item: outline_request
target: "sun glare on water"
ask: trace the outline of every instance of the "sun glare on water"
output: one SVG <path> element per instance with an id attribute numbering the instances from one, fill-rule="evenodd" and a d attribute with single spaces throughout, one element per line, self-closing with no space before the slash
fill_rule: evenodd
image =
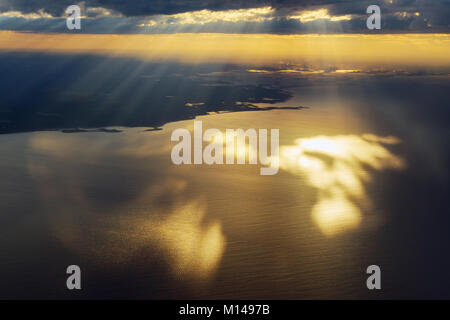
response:
<path id="1" fill-rule="evenodd" d="M 362 218 L 362 211 L 361 206 L 370 206 L 370 199 L 366 192 L 364 184 L 370 181 L 372 177 L 368 168 L 380 171 L 387 169 L 401 169 L 405 167 L 404 161 L 389 151 L 384 145 L 401 143 L 396 137 L 388 137 L 384 138 L 373 135 L 347 135 L 343 136 L 321 136 L 296 140 L 296 144 L 292 146 L 285 146 L 281 148 L 280 159 L 280 168 L 289 172 L 306 178 L 309 185 L 317 189 L 318 193 L 318 200 L 311 210 L 312 218 L 325 236 L 332 236 L 350 229 L 354 229 L 360 225 Z"/>

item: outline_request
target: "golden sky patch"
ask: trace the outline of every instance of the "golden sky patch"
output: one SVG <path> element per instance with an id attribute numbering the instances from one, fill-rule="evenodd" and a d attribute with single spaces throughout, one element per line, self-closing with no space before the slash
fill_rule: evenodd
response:
<path id="1" fill-rule="evenodd" d="M 437 66 L 450 66 L 450 34 L 402 34 L 380 35 L 349 34 L 343 35 L 281 35 L 259 34 L 172 34 L 145 35 L 89 34 L 65 34 L 25 33 L 2 31 L 0 35 L 0 51 L 23 51 L 61 53 L 77 53 L 100 54 L 136 57 L 151 61 L 170 60 L 188 63 L 205 63 L 209 62 L 230 63 L 265 64 L 285 62 L 297 63 L 364 64 L 391 64 Z"/>

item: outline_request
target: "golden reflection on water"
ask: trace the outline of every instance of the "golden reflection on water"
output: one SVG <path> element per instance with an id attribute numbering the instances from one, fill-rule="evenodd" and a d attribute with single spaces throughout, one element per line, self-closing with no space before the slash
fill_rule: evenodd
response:
<path id="1" fill-rule="evenodd" d="M 210 276 L 217 266 L 223 254 L 225 246 L 225 240 L 220 223 L 216 221 L 206 225 L 201 224 L 206 213 L 206 207 L 198 202 L 194 201 L 183 206 L 177 207 L 177 211 L 169 216 L 168 219 L 160 224 L 155 233 L 151 233 L 151 237 L 154 237 L 154 241 L 160 242 L 161 246 L 167 250 L 171 263 L 171 267 L 174 273 L 183 276 L 191 276 L 202 278 Z M 152 229 L 156 221 L 150 221 L 146 224 Z"/>
<path id="2" fill-rule="evenodd" d="M 96 199 L 89 195 L 88 189 L 93 187 L 83 179 L 79 166 L 94 166 L 92 174 L 98 174 L 98 167 L 108 164 L 108 155 L 122 158 L 123 164 L 116 164 L 118 171 L 140 164 L 139 160 L 146 156 L 150 164 L 158 160 L 154 156 L 168 151 L 158 148 L 162 141 L 169 139 L 154 139 L 156 135 L 140 135 L 136 133 L 116 136 L 113 150 L 108 136 L 95 135 L 97 139 L 92 140 L 91 134 L 79 135 L 69 135 L 49 133 L 34 134 L 28 141 L 34 156 L 28 161 L 28 170 L 39 188 L 40 196 L 47 213 L 53 235 L 65 246 L 82 254 L 86 254 L 108 263 L 125 263 L 135 255 L 150 248 L 156 248 L 175 276 L 184 279 L 207 279 L 213 275 L 224 253 L 226 240 L 222 230 L 222 224 L 216 220 L 207 219 L 207 210 L 204 199 L 183 200 L 181 196 L 188 186 L 185 180 L 168 175 L 156 185 L 151 185 L 128 204 L 111 208 L 107 215 L 102 214 L 102 209 L 95 206 Z M 160 199 L 167 196 L 171 199 L 171 207 L 158 206 Z M 109 188 L 101 179 L 101 175 L 95 186 L 100 191 Z M 94 247 L 88 240 L 96 238 Z M 61 215 L 54 208 L 64 209 Z M 62 167 L 54 164 L 65 163 Z"/>
<path id="3" fill-rule="evenodd" d="M 394 137 L 380 137 L 370 134 L 363 135 L 320 136 L 298 139 L 295 146 L 283 146 L 280 151 L 280 167 L 294 174 L 305 176 L 309 184 L 318 190 L 318 199 L 311 212 L 313 219 L 325 236 L 332 236 L 347 230 L 356 228 L 360 225 L 362 217 L 361 207 L 370 206 L 370 200 L 365 190 L 364 183 L 370 181 L 372 177 L 370 173 L 366 168 L 371 168 L 379 171 L 390 168 L 401 169 L 405 167 L 404 161 L 390 152 L 384 145 L 397 144 L 401 141 Z"/>
<path id="4" fill-rule="evenodd" d="M 68 135 L 57 133 L 47 133 L 33 134 L 29 140 L 29 147 L 34 155 L 29 159 L 28 169 L 39 189 L 53 234 L 65 246 L 80 253 L 96 257 L 104 263 L 122 265 L 147 252 L 154 258 L 166 262 L 170 273 L 180 279 L 208 280 L 214 275 L 223 258 L 228 238 L 223 231 L 224 221 L 207 207 L 206 193 L 189 193 L 191 186 L 191 167 L 174 168 L 165 156 L 171 151 L 167 146 L 171 130 L 150 135 L 138 134 L 140 129 L 130 129 L 131 132 L 112 136 L 97 134 Z M 397 145 L 401 141 L 394 137 L 381 137 L 374 135 L 326 135 L 297 139 L 294 145 L 282 145 L 280 149 L 280 169 L 301 177 L 301 183 L 317 189 L 317 200 L 311 209 L 311 217 L 322 233 L 328 237 L 359 227 L 362 221 L 362 210 L 370 209 L 371 201 L 365 186 L 372 178 L 371 170 L 400 169 L 405 167 L 404 161 L 387 149 L 388 145 Z M 126 181 L 122 187 L 122 179 L 134 179 L 132 168 L 139 167 L 136 174 L 145 175 L 146 179 L 153 181 L 154 170 L 145 171 L 155 165 L 161 177 L 148 185 L 142 185 L 139 195 L 126 202 L 114 201 L 106 215 L 101 212 L 104 208 L 98 204 L 98 199 L 89 192 L 95 186 L 96 194 L 116 189 L 126 191 L 126 187 L 135 186 Z M 101 167 L 108 164 L 114 158 L 114 165 L 119 185 L 111 187 L 108 181 L 103 182 Z M 246 144 L 239 154 L 255 152 Z M 96 176 L 93 182 L 86 174 Z M 229 195 L 228 201 L 233 201 L 233 195 Z M 122 169 L 127 175 L 120 175 Z M 260 178 L 255 172 L 255 179 Z M 111 173 L 107 167 L 105 172 Z M 164 204 L 166 198 L 169 204 Z"/>

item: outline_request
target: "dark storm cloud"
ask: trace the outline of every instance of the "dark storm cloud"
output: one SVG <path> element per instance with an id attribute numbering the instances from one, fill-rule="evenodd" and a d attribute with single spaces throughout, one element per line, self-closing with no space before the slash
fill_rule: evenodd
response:
<path id="1" fill-rule="evenodd" d="M 450 4 L 450 0 L 394 0 L 392 4 L 385 0 L 271 0 L 149 0 L 145 1 L 139 0 L 85 0 L 84 3 L 86 7 L 101 7 L 114 10 L 128 16 L 140 16 L 162 14 L 172 14 L 206 9 L 213 10 L 221 10 L 251 8 L 270 6 L 277 9 L 287 9 L 292 10 L 310 8 L 317 6 L 324 6 L 329 7 L 332 13 L 339 14 L 354 14 L 364 12 L 367 7 L 372 4 L 379 5 L 388 11 L 404 10 L 429 9 L 433 10 L 440 9 L 447 9 Z M 41 9 L 55 16 L 63 15 L 64 9 L 78 1 L 72 0 L 40 0 L 36 1 L 20 0 L 5 0 L 0 3 L 0 11 L 19 11 L 25 13 L 36 12 Z"/>
<path id="2" fill-rule="evenodd" d="M 137 0 L 111 0 L 107 1 L 101 0 L 86 0 L 84 2 L 86 7 L 101 7 L 114 10 L 128 16 L 140 16 L 160 14 L 172 14 L 205 9 L 216 10 L 221 10 L 245 8 L 252 8 L 270 5 L 272 1 L 264 0 L 170 0 L 149 0 L 145 1 Z M 36 1 L 18 0 L 5 0 L 0 5 L 0 11 L 20 11 L 26 13 L 35 12 L 41 9 L 55 16 L 63 15 L 64 9 L 78 1 L 72 0 L 40 0 Z"/>
<path id="3" fill-rule="evenodd" d="M 117 20 L 93 19 L 87 23 L 92 32 L 145 32 L 149 33 L 170 32 L 241 32 L 256 33 L 260 32 L 283 33 L 328 32 L 366 32 L 366 10 L 369 5 L 375 4 L 380 6 L 382 11 L 382 30 L 387 31 L 411 32 L 418 31 L 448 32 L 450 28 L 450 0 L 392 0 L 392 4 L 387 0 L 232 0 L 131 0 L 127 1 L 119 0 L 87 0 L 81 3 L 83 15 L 93 18 L 102 18 L 101 12 L 95 11 L 88 12 L 89 8 L 104 8 L 114 15 L 123 18 L 118 25 Z M 152 16 L 167 15 L 197 11 L 205 9 L 216 11 L 236 9 L 260 8 L 270 6 L 275 10 L 270 14 L 274 19 L 255 22 L 246 21 L 205 23 L 200 25 L 192 24 L 174 25 L 161 25 L 144 30 L 136 27 L 141 19 Z M 46 13 L 56 17 L 63 17 L 66 7 L 78 2 L 73 0 L 39 0 L 35 1 L 19 0 L 2 0 L 0 4 L 0 12 L 16 11 L 24 14 L 37 13 Z M 64 20 L 60 23 L 45 21 L 38 21 L 47 19 L 30 19 L 14 17 L 0 17 L 0 29 L 7 30 L 57 31 L 64 28 Z M 343 21 L 332 21 L 324 19 L 321 23 L 309 22 L 301 22 L 290 17 L 304 10 L 315 10 L 321 8 L 327 9 L 330 16 L 351 15 L 351 19 Z"/>

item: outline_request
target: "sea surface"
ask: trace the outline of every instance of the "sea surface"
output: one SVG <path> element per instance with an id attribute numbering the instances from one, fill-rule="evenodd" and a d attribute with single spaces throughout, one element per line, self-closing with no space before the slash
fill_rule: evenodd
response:
<path id="1" fill-rule="evenodd" d="M 0 140 L 0 298 L 51 299 L 164 299 L 168 298 L 209 299 L 450 298 L 450 253 L 449 151 L 450 79 L 448 75 L 434 72 L 376 72 L 334 69 L 322 71 L 268 69 L 198 66 L 202 70 L 182 69 L 178 77 L 172 70 L 156 80 L 142 67 L 133 73 L 152 90 L 126 79 L 116 86 L 105 80 L 79 79 L 72 74 L 70 90 L 63 86 L 64 81 L 51 85 L 53 74 L 46 70 L 46 91 L 25 82 L 28 87 L 20 96 L 8 91 L 9 106 L 29 106 L 33 99 L 41 99 L 42 109 L 20 109 L 35 120 L 27 122 L 24 114 L 14 115 L 18 109 L 5 109 Z M 171 133 L 180 127 L 193 131 L 195 121 L 202 121 L 203 129 L 280 129 L 279 173 L 272 176 L 260 176 L 260 165 L 174 165 L 171 160 Z M 82 291 L 66 290 L 66 267 L 77 264 L 82 269 Z M 89 113 L 88 100 L 95 106 L 112 96 L 116 98 L 113 110 L 122 110 L 104 121 L 98 121 L 101 108 Z M 59 108 L 77 108 L 76 104 L 64 104 L 76 96 L 83 110 L 73 122 L 56 120 Z M 366 268 L 371 265 L 381 266 L 382 290 L 368 291 Z M 103 67 L 118 78 L 131 63 L 115 64 L 119 71 Z M 141 114 L 144 105 L 160 111 Z M 92 88 L 91 96 L 80 96 L 90 84 Z M 134 94 L 122 96 L 132 84 L 136 90 Z M 163 113 L 167 105 L 174 106 L 173 115 Z M 29 94 L 45 91 L 48 98 Z M 13 74 L 10 86 L 19 81 Z"/>

